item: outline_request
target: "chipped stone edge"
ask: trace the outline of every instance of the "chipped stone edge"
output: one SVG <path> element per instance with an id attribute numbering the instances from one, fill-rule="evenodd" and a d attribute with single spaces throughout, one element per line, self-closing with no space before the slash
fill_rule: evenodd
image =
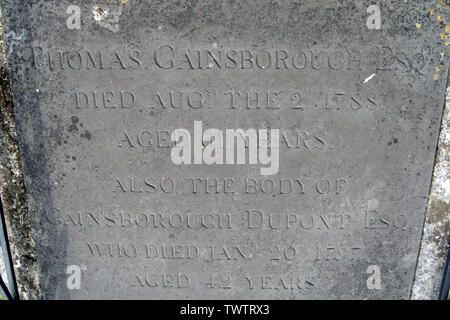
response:
<path id="1" fill-rule="evenodd" d="M 415 277 L 411 291 L 410 299 L 415 300 L 436 300 L 438 297 L 442 280 L 447 257 L 450 238 L 450 126 L 450 71 L 447 80 L 445 108 L 443 112 L 438 145 L 436 154 L 431 187 L 428 199 L 428 203 L 420 246 L 419 256 L 416 268 Z"/>
<path id="2" fill-rule="evenodd" d="M 9 75 L 7 64 L 1 13 L 0 14 L 0 191 L 5 217 L 7 230 L 11 252 L 20 299 L 28 300 L 41 298 L 39 287 L 39 275 L 35 252 L 35 247 L 32 235 L 31 223 L 26 198 L 26 194 L 19 154 L 17 136 L 14 117 Z"/>

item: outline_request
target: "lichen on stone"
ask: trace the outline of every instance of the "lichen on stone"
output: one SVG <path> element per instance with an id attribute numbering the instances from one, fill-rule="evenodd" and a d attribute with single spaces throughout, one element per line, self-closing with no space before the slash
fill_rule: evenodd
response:
<path id="1" fill-rule="evenodd" d="M 39 276 L 34 249 L 34 243 L 31 232 L 31 226 L 29 213 L 27 205 L 25 190 L 20 161 L 17 137 L 14 118 L 13 107 L 8 69 L 7 65 L 5 45 L 3 34 L 3 30 L 0 17 L 0 129 L 0 191 L 2 203 L 4 210 L 7 230 L 19 293 L 21 299 L 36 299 L 40 298 L 39 289 Z"/>

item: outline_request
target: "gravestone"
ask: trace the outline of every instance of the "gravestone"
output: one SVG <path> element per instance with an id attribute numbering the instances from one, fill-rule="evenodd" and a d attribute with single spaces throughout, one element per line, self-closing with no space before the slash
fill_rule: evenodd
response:
<path id="1" fill-rule="evenodd" d="M 444 2 L 400 1 L 235 1 L 1 1 L 18 137 L 38 269 L 41 295 L 48 299 L 138 298 L 145 299 L 408 299 L 412 285 L 424 220 L 443 105 L 448 65 L 448 8 Z M 229 159 L 227 129 L 246 136 L 243 159 Z M 190 145 L 182 150 L 183 161 L 176 162 L 178 142 L 189 137 Z M 211 140 L 203 133 L 217 134 L 219 146 L 211 153 Z M 183 139 L 172 141 L 173 132 L 185 133 Z M 259 134 L 255 150 L 251 130 Z M 264 150 L 266 131 L 270 146 Z"/>

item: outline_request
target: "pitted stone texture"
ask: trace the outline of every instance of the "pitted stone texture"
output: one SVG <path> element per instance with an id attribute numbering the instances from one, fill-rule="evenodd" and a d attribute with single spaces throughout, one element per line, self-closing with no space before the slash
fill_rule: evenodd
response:
<path id="1" fill-rule="evenodd" d="M 368 1 L 188 1 L 1 1 L 4 14 L 18 136 L 42 294 L 47 299 L 137 298 L 142 299 L 256 299 L 408 299 L 411 291 L 427 203 L 444 100 L 448 55 L 446 21 L 449 9 L 432 1 L 381 1 L 381 30 L 366 28 Z M 279 129 L 284 135 L 280 141 L 280 169 L 274 176 L 261 176 L 258 165 L 174 165 L 170 159 L 169 132 L 181 127 L 192 131 L 194 121 L 202 121 L 204 129 Z M 68 6 L 79 5 L 81 15 L 80 29 L 67 29 Z M 170 91 L 177 97 L 184 91 L 183 105 L 170 106 Z M 73 269 L 81 272 L 80 289 L 73 289 Z M 239 92 L 236 106 L 230 103 L 230 92 Z M 255 108 L 256 91 L 261 93 L 260 108 Z M 279 102 L 269 106 L 264 103 L 278 95 Z M 257 193 L 247 185 L 257 182 Z M 89 97 L 85 102 L 76 101 L 76 97 Z M 232 181 L 232 192 L 223 184 Z M 220 190 L 213 191 L 217 179 Z M 170 189 L 170 178 L 177 188 Z M 367 273 L 379 268 L 380 274 Z M 205 102 L 199 106 L 199 94 Z M 263 226 L 257 224 L 262 214 Z M 188 92 L 193 100 L 185 100 Z"/>
<path id="2" fill-rule="evenodd" d="M 443 116 L 435 166 L 433 174 L 433 178 L 422 238 L 419 258 L 411 298 L 414 299 L 437 299 L 442 282 L 443 274 L 447 258 L 450 235 L 450 137 L 450 87 L 447 86 L 446 105 Z"/>

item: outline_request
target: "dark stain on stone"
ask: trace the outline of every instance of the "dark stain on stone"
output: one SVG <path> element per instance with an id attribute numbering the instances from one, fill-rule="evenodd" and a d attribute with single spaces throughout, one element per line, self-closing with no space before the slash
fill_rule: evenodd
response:
<path id="1" fill-rule="evenodd" d="M 430 204 L 429 213 L 427 217 L 428 222 L 432 224 L 435 224 L 441 221 L 444 221 L 446 217 L 450 214 L 450 204 L 449 204 L 444 201 L 440 199 L 433 198 Z"/>
<path id="2" fill-rule="evenodd" d="M 101 15 L 99 16 L 103 15 L 104 11 L 101 7 L 98 7 L 94 9 L 98 15 Z"/>
<path id="3" fill-rule="evenodd" d="M 393 140 L 388 142 L 387 145 L 389 145 L 389 146 L 393 144 L 393 143 L 396 144 L 398 143 L 398 139 L 397 138 L 393 138 Z"/>
<path id="4" fill-rule="evenodd" d="M 77 124 L 79 121 L 79 119 L 77 117 L 73 116 L 72 115 L 71 120 L 72 124 L 70 125 L 69 126 L 67 130 L 68 131 L 72 133 L 73 132 L 78 132 L 78 129 Z"/>
<path id="5" fill-rule="evenodd" d="M 91 140 L 91 136 L 90 132 L 86 130 L 84 133 L 80 134 L 81 139 L 82 138 L 86 138 L 87 140 Z"/>

